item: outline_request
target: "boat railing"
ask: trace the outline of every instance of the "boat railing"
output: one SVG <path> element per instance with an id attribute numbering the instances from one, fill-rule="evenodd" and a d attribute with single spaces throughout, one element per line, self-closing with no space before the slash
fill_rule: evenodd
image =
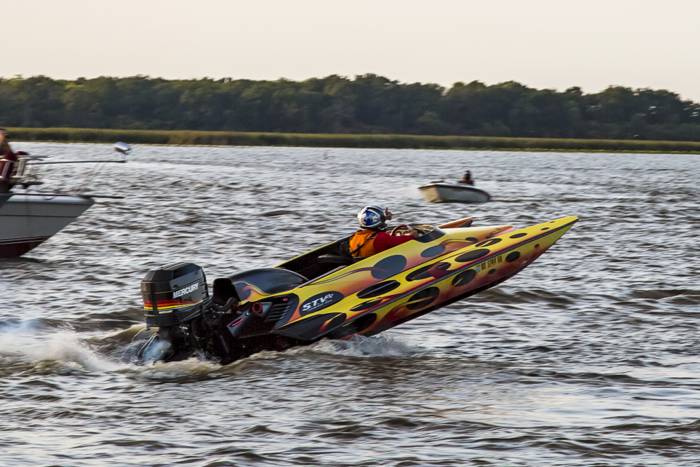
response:
<path id="1" fill-rule="evenodd" d="M 16 162 L 13 176 L 11 178 L 12 184 L 16 184 L 24 186 L 25 188 L 31 185 L 39 185 L 43 183 L 40 180 L 38 175 L 33 168 L 28 162 L 31 158 L 20 156 Z"/>
<path id="2" fill-rule="evenodd" d="M 119 160 L 104 160 L 100 159 L 47 161 L 43 160 L 49 157 L 44 155 L 34 156 L 21 152 L 18 153 L 18 159 L 14 162 L 14 166 L 10 181 L 12 185 L 20 185 L 26 189 L 30 186 L 43 184 L 37 172 L 36 166 L 44 165 L 67 164 L 97 164 L 98 166 L 105 163 L 126 163 L 126 156 L 131 152 L 131 146 L 124 142 L 116 142 L 113 149 L 123 157 Z M 92 178 L 96 174 L 98 169 L 93 171 Z"/>

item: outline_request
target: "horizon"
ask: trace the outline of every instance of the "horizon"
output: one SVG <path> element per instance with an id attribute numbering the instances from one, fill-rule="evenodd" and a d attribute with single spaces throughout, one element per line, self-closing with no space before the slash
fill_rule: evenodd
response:
<path id="1" fill-rule="evenodd" d="M 0 6 L 10 12 L 4 30 L 8 40 L 3 54 L 3 74 L 9 77 L 45 75 L 54 79 L 143 76 L 177 79 L 225 78 L 275 81 L 282 78 L 297 81 L 334 74 L 349 77 L 371 73 L 404 83 L 435 83 L 447 88 L 456 82 L 479 81 L 491 85 L 512 80 L 532 88 L 562 90 L 577 86 L 587 93 L 597 93 L 610 86 L 669 90 L 687 100 L 700 101 L 700 62 L 690 59 L 690 47 L 700 41 L 700 4 L 689 0 L 673 0 L 660 9 L 656 3 L 621 0 L 611 4 L 602 0 L 592 0 L 581 6 L 549 0 L 535 0 L 526 4 L 512 0 L 486 5 L 450 0 L 443 0 L 427 7 L 421 2 L 357 0 L 351 6 L 335 5 L 332 9 L 319 0 L 301 0 L 293 4 L 264 0 L 252 4 L 219 0 L 202 0 L 195 9 L 189 2 L 124 0 L 118 4 L 97 4 L 88 0 L 66 0 L 58 4 L 27 0 L 21 3 L 0 0 Z"/>

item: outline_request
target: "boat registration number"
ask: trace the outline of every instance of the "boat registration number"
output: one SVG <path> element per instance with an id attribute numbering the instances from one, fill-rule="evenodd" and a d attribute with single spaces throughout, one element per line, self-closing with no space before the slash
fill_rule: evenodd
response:
<path id="1" fill-rule="evenodd" d="M 481 264 L 481 271 L 484 271 L 490 268 L 499 264 L 503 263 L 504 260 L 503 255 L 500 255 L 496 257 L 482 263 Z"/>

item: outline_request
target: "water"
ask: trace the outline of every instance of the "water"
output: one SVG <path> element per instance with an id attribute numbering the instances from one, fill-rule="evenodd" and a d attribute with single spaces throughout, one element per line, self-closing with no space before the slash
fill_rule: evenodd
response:
<path id="1" fill-rule="evenodd" d="M 354 465 L 697 465 L 700 461 L 700 338 L 696 329 L 700 310 L 698 212 L 700 157 L 680 155 L 634 155 L 274 148 L 206 148 L 137 146 L 127 165 L 104 166 L 94 178 L 84 165 L 78 178 L 73 175 L 76 166 L 47 166 L 45 190 L 88 185 L 97 193 L 128 196 L 123 200 L 103 200 L 72 225 L 23 259 L 0 262 L 0 465 Z M 197 360 L 140 367 L 123 361 L 131 340 L 142 327 L 138 283 L 147 270 L 175 260 L 192 260 L 204 267 L 210 278 L 246 269 L 267 266 L 353 231 L 355 211 L 368 202 L 388 204 L 399 222 L 438 223 L 473 214 L 480 225 L 510 223 L 520 227 L 573 213 L 582 220 L 536 263 L 502 285 L 373 338 L 338 343 L 327 341 L 282 353 L 263 353 L 227 366 Z M 496 201 L 483 205 L 428 205 L 421 200 L 415 188 L 428 180 L 460 176 L 467 167 L 475 174 L 478 186 L 492 193 Z M 108 145 L 17 144 L 17 148 L 68 159 L 105 155 Z"/>

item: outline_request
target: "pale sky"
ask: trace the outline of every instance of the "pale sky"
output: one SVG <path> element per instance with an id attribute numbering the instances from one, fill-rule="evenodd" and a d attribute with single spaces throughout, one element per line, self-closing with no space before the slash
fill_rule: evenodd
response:
<path id="1" fill-rule="evenodd" d="M 319 0 L 0 0 L 2 39 L 0 77 L 45 75 L 56 78 L 145 75 L 169 78 L 198 78 L 303 79 L 337 74 L 351 77 L 358 74 L 375 73 L 404 82 L 430 82 L 448 86 L 457 81 L 481 80 L 489 84 L 512 80 L 534 87 L 561 89 L 578 85 L 587 92 L 598 91 L 611 84 L 668 89 L 700 103 L 700 0 L 479 0 L 353 0 L 349 1 Z"/>

